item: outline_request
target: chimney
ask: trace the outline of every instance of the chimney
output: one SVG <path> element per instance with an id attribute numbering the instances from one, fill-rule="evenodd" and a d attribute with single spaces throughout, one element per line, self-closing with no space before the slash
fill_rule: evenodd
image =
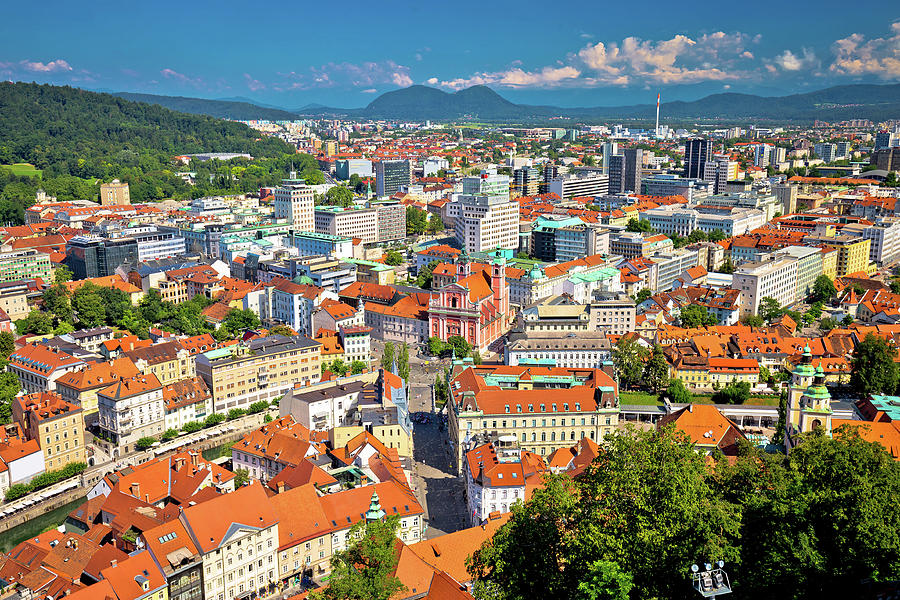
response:
<path id="1" fill-rule="evenodd" d="M 176 457 L 175 460 L 175 466 L 176 470 L 181 470 L 185 463 L 185 461 L 184 457 Z"/>
<path id="2" fill-rule="evenodd" d="M 199 454 L 195 452 L 191 452 L 190 454 L 191 460 L 191 464 L 195 466 L 199 465 L 198 464 L 198 458 Z"/>
<path id="3" fill-rule="evenodd" d="M 114 569 L 117 565 L 117 561 L 116 559 L 112 559 L 110 562 L 110 566 Z"/>
<path id="4" fill-rule="evenodd" d="M 137 482 L 132 482 L 130 487 L 131 495 L 139 499 L 140 497 L 140 486 L 139 482 L 135 481 Z"/>
<path id="5" fill-rule="evenodd" d="M 283 481 L 279 481 L 277 484 L 277 492 L 280 494 L 284 492 L 285 490 L 285 485 Z"/>

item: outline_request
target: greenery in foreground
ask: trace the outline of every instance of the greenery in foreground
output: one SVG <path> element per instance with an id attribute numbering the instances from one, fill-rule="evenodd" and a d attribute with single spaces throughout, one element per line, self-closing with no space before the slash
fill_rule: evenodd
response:
<path id="1" fill-rule="evenodd" d="M 5 500 L 10 501 L 20 498 L 32 492 L 40 490 L 81 473 L 86 469 L 86 464 L 82 462 L 76 462 L 69 464 L 58 470 L 44 472 L 36 476 L 28 483 L 13 484 L 7 490 L 5 494 Z"/>
<path id="2" fill-rule="evenodd" d="M 693 562 L 724 560 L 737 598 L 784 598 L 859 597 L 861 582 L 896 580 L 900 575 L 900 514 L 892 508 L 900 492 L 900 465 L 878 444 L 866 442 L 853 430 L 839 430 L 834 439 L 813 433 L 789 455 L 767 455 L 745 443 L 734 465 L 719 459 L 711 467 L 682 434 L 669 427 L 661 432 L 628 431 L 609 436 L 597 460 L 575 481 L 565 475 L 550 475 L 527 503 L 514 505 L 510 521 L 468 561 L 477 597 L 497 599 L 563 598 L 580 599 L 695 598 L 689 575 Z"/>

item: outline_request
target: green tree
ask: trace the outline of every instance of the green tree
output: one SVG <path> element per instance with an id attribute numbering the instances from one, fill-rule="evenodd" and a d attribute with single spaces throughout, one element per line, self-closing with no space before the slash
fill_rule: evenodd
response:
<path id="1" fill-rule="evenodd" d="M 71 269 L 64 265 L 61 265 L 54 270 L 54 283 L 63 283 L 73 280 L 73 275 Z"/>
<path id="2" fill-rule="evenodd" d="M 340 358 L 335 358 L 328 367 L 331 372 L 340 377 L 346 376 L 349 368 L 347 364 Z"/>
<path id="3" fill-rule="evenodd" d="M 647 360 L 643 370 L 643 380 L 648 388 L 655 392 L 657 392 L 665 386 L 669 381 L 669 364 L 665 356 L 661 346 L 657 344 L 654 347 L 648 360 Z"/>
<path id="4" fill-rule="evenodd" d="M 348 534 L 349 544 L 347 549 L 335 552 L 331 559 L 331 573 L 327 587 L 313 592 L 309 596 L 314 600 L 386 600 L 407 589 L 394 574 L 399 556 L 395 549 L 396 543 L 396 533 L 399 527 L 399 518 L 393 515 L 382 520 L 362 521 L 353 526 Z"/>
<path id="5" fill-rule="evenodd" d="M 268 334 L 269 336 L 278 335 L 289 337 L 295 336 L 296 334 L 293 329 L 288 326 L 283 324 L 279 324 L 269 329 Z"/>
<path id="6" fill-rule="evenodd" d="M 439 356 L 447 351 L 448 345 L 439 338 L 435 336 L 433 336 L 428 339 L 427 345 L 429 353 L 433 356 Z"/>
<path id="7" fill-rule="evenodd" d="M 745 381 L 731 382 L 723 388 L 715 392 L 711 399 L 714 404 L 743 404 L 749 399 L 750 393 L 750 383 Z"/>
<path id="8" fill-rule="evenodd" d="M 892 394 L 896 392 L 898 383 L 897 350 L 883 338 L 870 334 L 854 348 L 851 364 L 851 375 L 850 382 L 851 388 L 863 397 L 869 394 Z"/>
<path id="9" fill-rule="evenodd" d="M 226 316 L 222 326 L 232 333 L 236 333 L 242 330 L 253 329 L 257 329 L 262 325 L 258 315 L 251 310 L 232 309 Z"/>
<path id="10" fill-rule="evenodd" d="M 398 375 L 405 381 L 409 380 L 410 370 L 410 364 L 409 347 L 404 341 L 400 346 L 397 356 L 397 361 Z"/>
<path id="11" fill-rule="evenodd" d="M 652 231 L 652 226 L 648 220 L 640 220 L 636 218 L 630 218 L 625 229 L 630 232 L 637 232 L 648 233 Z"/>
<path id="12" fill-rule="evenodd" d="M 850 315 L 847 315 L 842 319 L 841 324 L 846 327 L 847 327 L 851 326 L 854 322 L 854 318 Z"/>
<path id="13" fill-rule="evenodd" d="M 477 366 L 482 364 L 482 358 L 480 353 L 477 349 L 473 349 L 471 352 L 471 357 L 473 360 L 473 364 Z"/>
<path id="14" fill-rule="evenodd" d="M 689 392 L 680 379 L 673 378 L 669 380 L 669 383 L 665 391 L 660 396 L 661 401 L 665 396 L 670 402 L 678 404 L 689 404 L 693 401 L 693 397 L 690 391 Z"/>
<path id="15" fill-rule="evenodd" d="M 892 293 L 896 294 L 900 294 L 900 279 L 894 279 L 890 281 L 890 288 Z"/>
<path id="16" fill-rule="evenodd" d="M 391 250 L 386 253 L 385 260 L 386 264 L 393 266 L 397 266 L 403 263 L 403 256 L 398 252 L 394 250 Z"/>
<path id="17" fill-rule="evenodd" d="M 461 359 L 466 357 L 470 354 L 472 347 L 464 337 L 460 336 L 450 336 L 447 340 L 447 342 L 452 349 L 457 359 Z"/>
<path id="18" fill-rule="evenodd" d="M 26 318 L 16 321 L 16 327 L 17 331 L 20 335 L 31 334 L 36 334 L 38 335 L 50 333 L 53 329 L 53 321 L 49 314 L 36 310 L 32 310 Z"/>
<path id="19" fill-rule="evenodd" d="M 627 388 L 632 388 L 640 384 L 641 379 L 644 369 L 644 363 L 648 354 L 647 349 L 642 346 L 634 336 L 622 336 L 613 347 L 612 352 L 613 363 L 619 378 L 620 384 Z"/>
<path id="20" fill-rule="evenodd" d="M 411 205 L 406 207 L 406 219 L 407 235 L 419 235 L 425 232 L 427 227 L 427 213 L 424 211 L 414 206 Z"/>
<path id="21" fill-rule="evenodd" d="M 72 307 L 71 296 L 67 288 L 62 283 L 56 283 L 45 290 L 42 295 L 42 305 L 44 309 L 52 314 L 58 321 L 71 321 L 73 317 L 73 311 Z"/>
<path id="22" fill-rule="evenodd" d="M 0 424 L 6 424 L 11 422 L 11 404 L 14 399 L 21 389 L 20 381 L 13 373 L 7 372 L 0 372 Z"/>
<path id="23" fill-rule="evenodd" d="M 769 322 L 773 321 L 783 314 L 784 311 L 778 301 L 774 298 L 767 296 L 762 298 L 762 300 L 758 309 L 758 314 L 764 321 Z"/>
<path id="24" fill-rule="evenodd" d="M 170 441 L 174 439 L 178 436 L 178 431 L 173 428 L 169 428 L 162 434 L 161 439 L 164 441 Z"/>
<path id="25" fill-rule="evenodd" d="M 249 471 L 246 469 L 238 469 L 234 471 L 235 476 L 234 480 L 234 484 L 235 488 L 241 487 L 249 483 Z"/>
<path id="26" fill-rule="evenodd" d="M 668 427 L 660 431 L 627 431 L 608 435 L 597 459 L 576 479 L 564 474 L 547 475 L 543 488 L 535 490 L 529 502 L 514 504 L 510 520 L 473 555 L 467 565 L 477 589 L 508 599 L 604 597 L 621 598 L 629 582 L 642 598 L 692 598 L 694 594 L 685 575 L 694 561 L 715 557 L 730 562 L 738 559 L 739 508 L 732 502 L 722 501 L 702 457 L 685 436 Z M 611 563 L 598 568 L 596 561 Z"/>
<path id="27" fill-rule="evenodd" d="M 353 192 L 343 185 L 338 185 L 330 188 L 324 195 L 324 204 L 333 206 L 348 207 L 352 206 L 354 203 Z"/>
<path id="28" fill-rule="evenodd" d="M 381 368 L 389 372 L 393 372 L 395 360 L 396 360 L 395 345 L 391 342 L 385 342 L 381 362 Z"/>
<path id="29" fill-rule="evenodd" d="M 367 364 L 364 362 L 359 360 L 355 360 L 351 362 L 350 367 L 351 373 L 354 375 L 360 374 L 367 369 Z"/>
<path id="30" fill-rule="evenodd" d="M 8 361 L 9 357 L 15 350 L 15 336 L 10 332 L 3 331 L 5 332 L 0 332 L 0 361 L 4 362 Z"/>
<path id="31" fill-rule="evenodd" d="M 146 436 L 138 439 L 135 443 L 135 448 L 138 450 L 146 450 L 152 447 L 157 441 L 155 438 Z"/>
<path id="32" fill-rule="evenodd" d="M 652 291 L 648 288 L 643 288 L 637 292 L 635 299 L 637 304 L 639 304 L 650 298 L 652 295 Z"/>
<path id="33" fill-rule="evenodd" d="M 440 264 L 436 261 L 432 261 L 418 270 L 416 285 L 423 289 L 431 289 L 432 284 L 433 270 Z"/>
<path id="34" fill-rule="evenodd" d="M 765 325 L 765 322 L 761 316 L 757 315 L 746 315 L 742 320 L 743 324 L 752 327 L 761 327 Z"/>
<path id="35" fill-rule="evenodd" d="M 711 242 L 718 242 L 723 240 L 727 237 L 724 232 L 720 229 L 715 229 L 708 234 L 708 240 Z"/>
<path id="36" fill-rule="evenodd" d="M 439 233 L 445 229 L 445 226 L 440 215 L 435 214 L 431 214 L 428 219 L 427 226 L 427 232 L 433 234 Z"/>
<path id="37" fill-rule="evenodd" d="M 833 319 L 829 317 L 825 317 L 827 318 L 822 318 L 819 322 L 819 328 L 824 334 L 831 330 L 837 327 L 838 323 Z"/>
<path id="38" fill-rule="evenodd" d="M 725 259 L 721 266 L 717 269 L 719 273 L 728 274 L 733 274 L 735 270 L 734 265 L 730 257 Z"/>
<path id="39" fill-rule="evenodd" d="M 694 304 L 691 304 L 681 310 L 679 319 L 682 327 L 689 328 L 696 328 L 706 326 L 710 326 L 718 324 L 718 320 L 714 314 L 710 314 L 706 307 Z"/>
<path id="40" fill-rule="evenodd" d="M 99 292 L 100 287 L 90 283 L 85 283 L 74 292 L 72 304 L 80 324 L 87 328 L 97 327 L 105 323 L 106 317 L 106 306 Z"/>
<path id="41" fill-rule="evenodd" d="M 813 301 L 828 302 L 836 296 L 837 291 L 831 279 L 825 275 L 819 275 L 814 282 L 812 292 L 810 296 Z"/>

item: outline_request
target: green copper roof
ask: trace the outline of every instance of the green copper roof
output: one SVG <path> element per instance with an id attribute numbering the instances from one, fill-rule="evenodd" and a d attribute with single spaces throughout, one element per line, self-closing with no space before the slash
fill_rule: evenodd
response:
<path id="1" fill-rule="evenodd" d="M 815 369 L 809 364 L 804 364 L 802 363 L 797 366 L 793 372 L 793 374 L 800 376 L 806 376 L 811 377 L 815 375 Z"/>

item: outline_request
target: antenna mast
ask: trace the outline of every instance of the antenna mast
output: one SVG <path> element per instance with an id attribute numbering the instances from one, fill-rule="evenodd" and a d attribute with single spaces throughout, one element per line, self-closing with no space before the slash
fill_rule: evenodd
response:
<path id="1" fill-rule="evenodd" d="M 659 92 L 657 96 L 656 115 L 656 120 L 655 135 L 658 140 L 659 138 L 659 120 L 660 100 L 660 96 Z"/>

